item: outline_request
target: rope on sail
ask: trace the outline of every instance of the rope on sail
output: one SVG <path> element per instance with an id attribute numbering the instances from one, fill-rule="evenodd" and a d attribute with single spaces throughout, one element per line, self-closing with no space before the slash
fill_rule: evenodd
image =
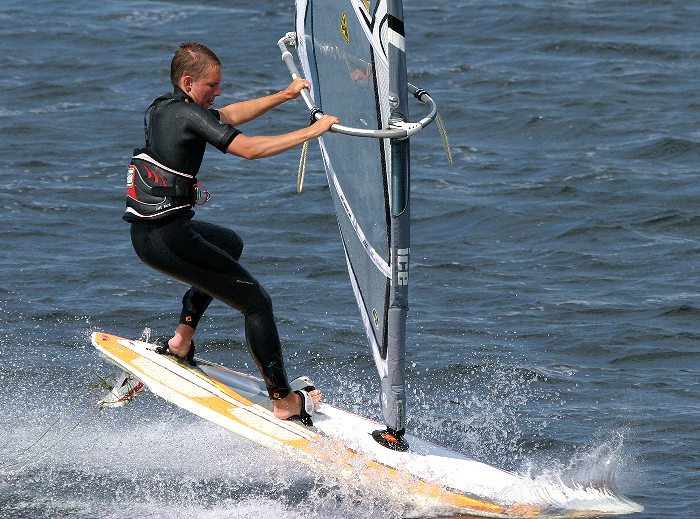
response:
<path id="1" fill-rule="evenodd" d="M 302 147 L 298 169 L 297 182 L 297 192 L 301 193 L 303 189 L 306 168 L 308 153 L 309 145 L 309 141 L 305 141 Z"/>
<path id="2" fill-rule="evenodd" d="M 436 117 L 436 121 L 441 139 L 446 153 L 448 162 L 451 167 L 453 164 L 453 160 L 450 146 L 447 133 L 446 127 L 443 120 L 441 116 L 438 111 Z"/>

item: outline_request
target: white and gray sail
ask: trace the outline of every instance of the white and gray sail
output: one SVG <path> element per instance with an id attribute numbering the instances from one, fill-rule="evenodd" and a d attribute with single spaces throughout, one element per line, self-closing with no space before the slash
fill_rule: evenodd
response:
<path id="1" fill-rule="evenodd" d="M 407 85 L 402 5 L 400 0 L 378 1 L 350 0 L 297 0 L 296 33 L 288 35 L 286 42 L 295 44 L 304 75 L 312 84 L 311 95 L 304 98 L 309 106 L 339 117 L 343 126 L 334 126 L 335 133 L 325 134 L 319 141 L 329 184 L 334 203 L 351 282 L 381 381 L 381 409 L 388 430 L 401 435 L 406 425 L 405 373 L 405 331 L 408 297 L 410 234 L 410 166 L 408 137 L 429 123 L 435 115 L 434 104 L 428 94 Z M 431 114 L 417 123 L 409 123 L 408 89 L 418 98 L 433 107 Z M 294 77 L 296 73 L 288 51 L 285 59 Z"/>

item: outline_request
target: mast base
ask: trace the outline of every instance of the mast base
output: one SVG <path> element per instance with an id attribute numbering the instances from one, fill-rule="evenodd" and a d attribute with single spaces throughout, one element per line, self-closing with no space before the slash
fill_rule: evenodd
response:
<path id="1" fill-rule="evenodd" d="M 384 430 L 376 430 L 371 433 L 375 441 L 384 447 L 397 451 L 405 452 L 409 450 L 409 445 L 403 436 L 406 430 L 397 431 L 388 427 Z"/>

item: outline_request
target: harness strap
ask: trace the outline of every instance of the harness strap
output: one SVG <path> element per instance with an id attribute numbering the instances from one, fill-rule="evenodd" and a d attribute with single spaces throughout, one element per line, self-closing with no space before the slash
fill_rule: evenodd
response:
<path id="1" fill-rule="evenodd" d="M 191 201 L 195 200 L 195 189 L 191 180 L 176 178 L 174 179 L 175 185 L 171 186 L 152 186 L 150 189 L 152 195 L 155 196 L 170 197 L 187 199 Z"/>

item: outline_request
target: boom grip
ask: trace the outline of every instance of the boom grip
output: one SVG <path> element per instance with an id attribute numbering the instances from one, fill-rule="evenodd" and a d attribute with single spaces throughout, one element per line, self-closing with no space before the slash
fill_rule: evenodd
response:
<path id="1" fill-rule="evenodd" d="M 437 114 L 437 105 L 427 92 L 407 83 L 408 91 L 424 104 L 430 107 L 429 113 L 423 118 L 417 122 L 391 122 L 389 128 L 372 130 L 345 126 L 340 124 L 335 124 L 330 127 L 333 132 L 359 137 L 397 139 L 405 139 L 419 132 L 433 121 Z M 276 42 L 282 54 L 282 60 L 286 65 L 293 80 L 301 77 L 297 68 L 292 54 L 286 45 L 296 46 L 296 33 L 290 32 Z M 316 119 L 322 118 L 322 113 L 315 105 L 307 88 L 300 93 L 309 111 L 317 111 L 314 115 Z"/>

